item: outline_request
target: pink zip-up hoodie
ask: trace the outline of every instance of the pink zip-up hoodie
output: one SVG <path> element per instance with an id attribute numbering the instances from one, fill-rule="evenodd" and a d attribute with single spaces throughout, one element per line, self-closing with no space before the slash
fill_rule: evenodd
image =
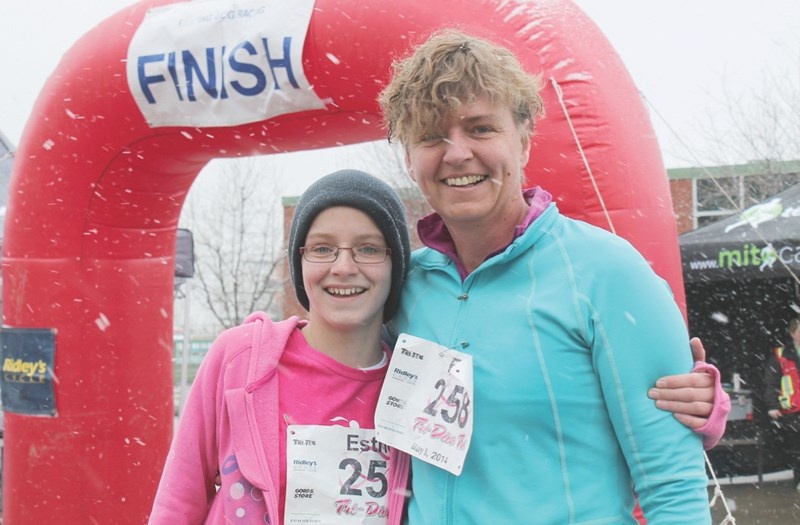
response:
<path id="1" fill-rule="evenodd" d="M 152 525 L 245 524 L 277 524 L 280 484 L 278 384 L 276 368 L 291 333 L 302 321 L 295 317 L 275 323 L 261 311 L 248 316 L 243 324 L 223 332 L 214 342 L 197 373 L 167 459 L 148 523 Z M 389 473 L 389 525 L 400 525 L 409 470 L 409 457 L 391 448 L 391 463 L 393 467 Z M 214 479 L 220 473 L 221 485 L 217 493 Z"/>

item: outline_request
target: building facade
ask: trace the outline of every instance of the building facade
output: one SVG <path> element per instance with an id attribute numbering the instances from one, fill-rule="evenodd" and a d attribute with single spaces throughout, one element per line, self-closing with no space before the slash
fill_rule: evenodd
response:
<path id="1" fill-rule="evenodd" d="M 668 171 L 672 201 L 679 234 L 687 232 L 725 218 L 761 202 L 800 182 L 800 161 L 786 161 L 782 162 L 761 161 L 738 165 L 672 169 Z"/>

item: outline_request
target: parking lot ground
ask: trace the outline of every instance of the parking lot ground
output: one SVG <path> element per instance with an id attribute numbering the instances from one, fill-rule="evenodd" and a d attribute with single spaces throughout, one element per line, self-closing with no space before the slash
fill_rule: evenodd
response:
<path id="1" fill-rule="evenodd" d="M 800 524 L 800 493 L 796 490 L 790 470 L 766 475 L 760 484 L 755 477 L 748 477 L 720 480 L 720 487 L 737 525 L 779 525 Z M 712 508 L 712 522 L 717 525 L 723 522 L 726 516 L 726 511 L 721 500 L 718 500 Z M 713 498 L 714 492 L 713 486 L 709 486 L 709 499 Z"/>

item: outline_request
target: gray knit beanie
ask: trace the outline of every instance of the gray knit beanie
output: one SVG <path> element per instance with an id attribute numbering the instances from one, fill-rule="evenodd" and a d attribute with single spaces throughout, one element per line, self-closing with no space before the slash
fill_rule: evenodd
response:
<path id="1" fill-rule="evenodd" d="M 288 244 L 288 252 L 291 275 L 298 301 L 308 311 L 310 307 L 302 276 L 302 257 L 299 249 L 304 245 L 309 230 L 313 221 L 318 214 L 331 207 L 343 206 L 360 210 L 370 217 L 378 227 L 391 250 L 392 272 L 392 282 L 390 292 L 383 310 L 384 321 L 390 320 L 396 312 L 399 304 L 400 294 L 408 272 L 410 251 L 410 245 L 404 206 L 397 194 L 388 184 L 377 178 L 362 171 L 349 169 L 338 171 L 325 176 L 311 184 L 300 198 L 296 207 L 292 221 Z"/>

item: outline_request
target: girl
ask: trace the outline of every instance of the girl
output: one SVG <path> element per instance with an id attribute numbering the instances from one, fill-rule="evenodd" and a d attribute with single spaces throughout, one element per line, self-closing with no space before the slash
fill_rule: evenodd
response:
<path id="1" fill-rule="evenodd" d="M 370 175 L 352 169 L 332 173 L 311 185 L 299 200 L 292 222 L 288 246 L 291 275 L 299 302 L 310 312 L 307 322 L 294 317 L 275 323 L 262 313 L 251 314 L 243 324 L 223 332 L 212 346 L 198 372 L 165 465 L 149 524 L 179 524 L 400 523 L 409 458 L 376 442 L 373 419 L 376 403 L 387 370 L 389 349 L 381 341 L 381 325 L 395 314 L 408 269 L 410 248 L 403 204 L 389 185 Z M 215 476 L 221 484 L 216 491 Z"/>

